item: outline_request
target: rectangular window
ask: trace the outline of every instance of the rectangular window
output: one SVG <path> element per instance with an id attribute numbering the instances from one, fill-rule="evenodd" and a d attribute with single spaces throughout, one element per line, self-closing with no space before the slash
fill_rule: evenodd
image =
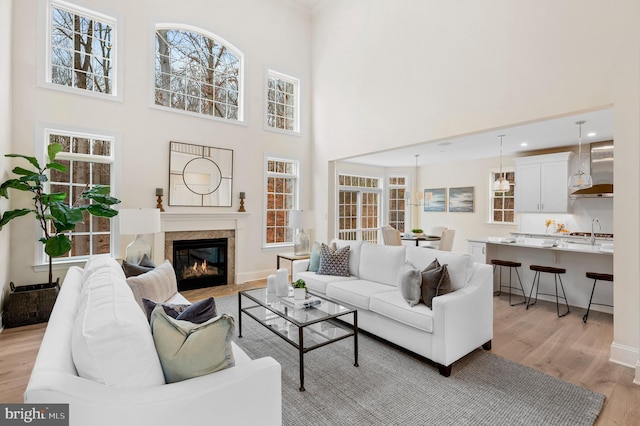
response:
<path id="1" fill-rule="evenodd" d="M 83 134 L 47 129 L 45 132 L 47 144 L 58 143 L 62 145 L 63 149 L 56 157 L 56 161 L 68 167 L 66 172 L 52 170 L 49 179 L 49 191 L 53 193 L 58 192 L 64 192 L 69 195 L 65 201 L 69 205 L 86 203 L 90 200 L 79 200 L 79 196 L 85 188 L 100 185 L 110 186 L 112 195 L 114 191 L 113 184 L 114 142 L 112 137 Z M 84 258 L 96 254 L 111 253 L 112 241 L 112 231 L 110 218 L 92 216 L 84 211 L 84 223 L 79 223 L 75 229 L 67 234 L 72 243 L 72 250 L 64 256 L 65 259 L 74 258 Z"/>
<path id="2" fill-rule="evenodd" d="M 265 242 L 267 246 L 272 245 L 289 245 L 293 243 L 293 231 L 289 224 L 289 211 L 297 208 L 298 200 L 298 190 L 299 166 L 298 161 L 267 157 L 266 176 Z"/>
<path id="3" fill-rule="evenodd" d="M 267 80 L 267 114 L 266 118 L 267 127 L 271 129 L 276 129 L 291 132 L 299 132 L 299 80 L 289 76 L 269 70 Z"/>
<path id="4" fill-rule="evenodd" d="M 491 209 L 490 215 L 491 219 L 490 221 L 496 223 L 515 223 L 515 203 L 514 199 L 515 185 L 515 173 L 512 171 L 504 171 L 505 178 L 510 182 L 510 190 L 507 192 L 498 192 L 490 191 Z M 491 172 L 491 184 L 500 177 L 500 172 Z"/>
<path id="5" fill-rule="evenodd" d="M 116 48 L 116 19 L 58 0 L 50 0 L 47 19 L 46 83 L 50 84 L 57 88 L 67 88 L 85 93 L 97 93 L 112 96 L 117 95 L 115 70 Z"/>
<path id="6" fill-rule="evenodd" d="M 388 224 L 401 232 L 405 232 L 406 208 L 406 203 L 405 194 L 407 194 L 407 182 L 408 180 L 406 176 L 390 176 L 388 179 L 387 191 L 388 195 Z"/>
<path id="7" fill-rule="evenodd" d="M 379 238 L 380 216 L 380 205 L 381 191 L 379 178 L 344 175 L 340 174 L 339 179 L 338 206 L 338 238 L 345 240 L 362 240 L 377 243 Z"/>

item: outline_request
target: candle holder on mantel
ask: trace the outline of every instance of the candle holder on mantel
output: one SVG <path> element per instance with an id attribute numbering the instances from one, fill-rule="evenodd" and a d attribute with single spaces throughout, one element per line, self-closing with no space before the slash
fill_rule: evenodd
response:
<path id="1" fill-rule="evenodd" d="M 156 188 L 157 203 L 156 208 L 160 209 L 160 212 L 164 212 L 165 211 L 163 207 L 162 200 L 163 192 L 163 188 Z"/>
<path id="2" fill-rule="evenodd" d="M 240 206 L 238 212 L 246 212 L 244 205 L 245 193 L 246 192 L 240 192 L 239 194 L 240 202 Z"/>

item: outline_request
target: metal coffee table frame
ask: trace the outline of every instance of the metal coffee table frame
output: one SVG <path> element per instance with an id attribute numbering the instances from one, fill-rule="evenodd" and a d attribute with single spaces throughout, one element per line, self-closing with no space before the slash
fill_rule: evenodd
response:
<path id="1" fill-rule="evenodd" d="M 354 366 L 358 368 L 358 339 L 357 310 L 348 308 L 318 296 L 322 303 L 311 308 L 295 309 L 289 306 L 273 293 L 267 293 L 265 288 L 238 292 L 238 324 L 239 338 L 242 338 L 242 314 L 247 315 L 299 350 L 299 357 L 300 391 L 305 391 L 304 384 L 304 354 L 311 351 L 346 338 L 353 336 L 354 340 Z M 349 314 L 353 314 L 353 325 L 349 327 L 332 320 Z M 250 306 L 242 306 L 243 297 L 255 303 Z M 290 333 L 288 323 L 297 328 L 297 332 Z"/>

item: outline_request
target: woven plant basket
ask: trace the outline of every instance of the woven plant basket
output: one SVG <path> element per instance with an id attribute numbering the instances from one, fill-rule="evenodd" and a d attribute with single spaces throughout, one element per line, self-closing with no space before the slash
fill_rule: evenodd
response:
<path id="1" fill-rule="evenodd" d="M 59 291 L 59 277 L 54 284 L 39 284 L 16 287 L 13 282 L 10 283 L 11 291 L 7 299 L 4 311 L 3 320 L 4 326 L 9 328 L 45 322 L 48 321 Z"/>

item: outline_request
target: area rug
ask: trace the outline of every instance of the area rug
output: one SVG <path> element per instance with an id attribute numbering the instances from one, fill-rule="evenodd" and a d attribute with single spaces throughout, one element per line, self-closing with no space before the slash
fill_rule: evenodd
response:
<path id="1" fill-rule="evenodd" d="M 236 320 L 236 343 L 253 359 L 270 355 L 282 365 L 282 404 L 284 425 L 538 425 L 593 425 L 605 401 L 603 395 L 518 364 L 480 349 L 475 351 L 453 365 L 451 377 L 446 378 L 440 375 L 437 368 L 426 361 L 363 333 L 359 334 L 359 368 L 353 365 L 353 339 L 349 338 L 326 346 L 305 354 L 305 392 L 299 392 L 299 373 L 298 354 L 296 349 L 249 317 L 243 315 L 243 338 L 237 338 L 237 295 L 216 299 L 218 312 L 233 315 Z"/>

